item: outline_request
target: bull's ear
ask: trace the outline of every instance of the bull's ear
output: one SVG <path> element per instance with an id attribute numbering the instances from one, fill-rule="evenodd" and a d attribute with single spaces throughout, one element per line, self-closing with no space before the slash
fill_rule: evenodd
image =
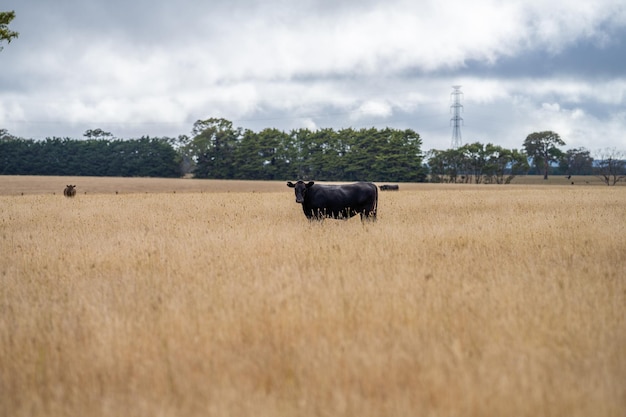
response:
<path id="1" fill-rule="evenodd" d="M 295 187 L 295 183 L 294 185 L 290 180 L 288 183 L 287 181 L 287 186 L 293 188 Z"/>
<path id="2" fill-rule="evenodd" d="M 306 186 L 307 188 L 311 187 L 314 183 L 314 181 L 311 181 L 307 183 Z"/>

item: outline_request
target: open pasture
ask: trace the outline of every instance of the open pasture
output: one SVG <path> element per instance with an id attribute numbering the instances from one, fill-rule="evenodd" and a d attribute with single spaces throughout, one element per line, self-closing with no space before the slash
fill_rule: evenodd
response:
<path id="1" fill-rule="evenodd" d="M 285 181 L 208 180 L 168 178 L 126 178 L 104 177 L 12 176 L 0 176 L 0 195 L 60 194 L 67 184 L 77 184 L 77 194 L 110 194 L 149 193 L 196 193 L 219 192 L 285 192 Z M 528 185 L 545 186 L 564 185 L 577 187 L 586 186 L 606 186 L 599 178 L 591 176 L 573 176 L 569 179 L 563 176 L 551 176 L 545 181 L 541 175 L 515 177 L 510 185 Z M 439 186 L 435 184 L 402 183 L 399 188 L 403 191 L 408 191 Z M 467 188 L 469 184 L 441 184 L 448 190 L 457 187 Z M 615 186 L 620 187 L 626 186 L 626 182 L 619 182 Z M 488 188 L 493 185 L 480 185 Z"/>
<path id="2" fill-rule="evenodd" d="M 186 180 L 93 179 L 88 192 L 82 178 L 41 178 L 47 185 L 31 184 L 33 192 L 7 192 L 12 176 L 0 179 L 0 275 L 0 415 L 13 416 L 253 416 L 624 416 L 626 406 L 626 187 L 585 187 L 529 185 L 490 186 L 402 184 L 399 192 L 380 192 L 378 222 L 363 224 L 357 219 L 309 224 L 284 182 L 205 182 L 183 191 L 177 184 Z M 78 184 L 76 198 L 66 198 L 61 194 L 66 184 Z M 152 184 L 143 190 L 138 180 Z"/>

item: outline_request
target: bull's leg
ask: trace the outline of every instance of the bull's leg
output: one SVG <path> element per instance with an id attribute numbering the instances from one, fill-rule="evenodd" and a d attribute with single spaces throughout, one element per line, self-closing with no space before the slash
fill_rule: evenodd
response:
<path id="1" fill-rule="evenodd" d="M 323 220 L 323 214 L 321 210 L 312 208 L 308 209 L 308 210 L 303 207 L 303 210 L 305 215 L 310 222 L 319 221 Z"/>
<path id="2" fill-rule="evenodd" d="M 362 222 L 367 221 L 376 221 L 376 211 L 374 210 L 365 210 L 360 213 L 361 219 Z"/>
<path id="3" fill-rule="evenodd" d="M 322 222 L 324 219 L 324 212 L 320 209 L 311 209 L 311 210 L 307 212 L 305 210 L 305 213 L 310 223 L 317 222 Z"/>

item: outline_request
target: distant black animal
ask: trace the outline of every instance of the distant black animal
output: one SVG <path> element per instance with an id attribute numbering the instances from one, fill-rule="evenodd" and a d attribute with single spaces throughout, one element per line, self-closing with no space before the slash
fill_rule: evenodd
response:
<path id="1" fill-rule="evenodd" d="M 383 191 L 391 190 L 392 191 L 398 191 L 399 189 L 399 185 L 395 184 L 391 185 L 392 184 L 385 184 L 380 186 L 380 190 Z"/>
<path id="2" fill-rule="evenodd" d="M 76 193 L 76 188 L 75 190 L 76 185 L 67 185 L 63 192 L 64 196 L 67 197 L 74 197 Z"/>
<path id="3" fill-rule="evenodd" d="M 324 185 L 316 184 L 312 181 L 306 183 L 301 180 L 294 183 L 288 181 L 287 186 L 295 189 L 296 203 L 302 204 L 304 214 L 310 220 L 323 220 L 324 218 L 347 219 L 359 214 L 362 220 L 376 220 L 378 196 L 378 188 L 372 183 L 367 182 L 339 185 Z"/>

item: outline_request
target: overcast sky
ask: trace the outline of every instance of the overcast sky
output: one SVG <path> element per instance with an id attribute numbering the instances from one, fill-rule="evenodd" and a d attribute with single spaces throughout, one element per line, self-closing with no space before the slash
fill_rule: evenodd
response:
<path id="1" fill-rule="evenodd" d="M 422 136 L 424 150 L 451 147 L 451 86 L 462 85 L 462 143 L 479 141 L 519 149 L 528 133 L 555 130 L 567 144 L 565 149 L 584 147 L 592 151 L 610 146 L 626 151 L 626 2 L 622 0 L 412 0 L 175 0 L 2 0 L 0 10 L 17 12 L 10 27 L 21 35 L 0 52 L 0 126 L 16 136 L 38 139 L 54 136 L 80 138 L 87 129 L 101 128 L 123 138 L 189 135 L 195 120 L 219 117 L 232 121 L 236 127 L 258 131 L 270 126 L 287 131 L 300 128 L 411 128 Z"/>

